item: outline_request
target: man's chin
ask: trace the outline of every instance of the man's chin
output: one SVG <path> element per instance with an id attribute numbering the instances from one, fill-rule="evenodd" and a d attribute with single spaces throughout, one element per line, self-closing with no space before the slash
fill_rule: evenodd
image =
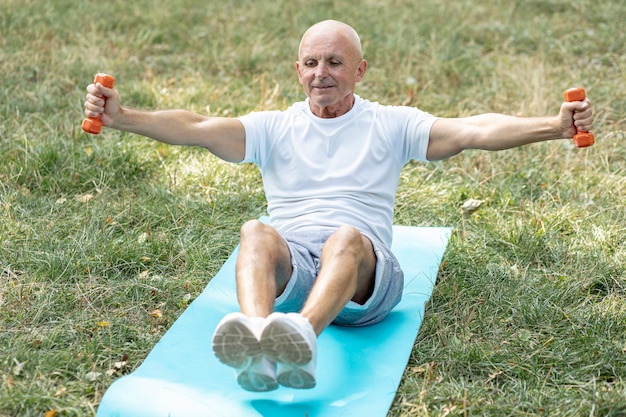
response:
<path id="1" fill-rule="evenodd" d="M 309 97 L 315 104 L 321 107 L 327 107 L 335 105 L 340 101 L 338 97 L 330 91 L 324 92 L 314 91 Z"/>

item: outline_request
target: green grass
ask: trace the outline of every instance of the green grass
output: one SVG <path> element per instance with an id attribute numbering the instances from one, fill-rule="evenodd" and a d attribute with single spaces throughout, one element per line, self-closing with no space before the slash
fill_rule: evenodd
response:
<path id="1" fill-rule="evenodd" d="M 420 1 L 402 0 L 351 2 L 264 0 L 158 2 L 154 0 L 99 2 L 4 0 L 0 17 L 0 244 L 0 416 L 40 416 L 52 409 L 60 416 L 92 416 L 105 390 L 117 378 L 132 371 L 216 272 L 237 243 L 239 224 L 266 211 L 261 181 L 254 167 L 229 165 L 200 150 L 170 147 L 109 129 L 96 138 L 80 132 L 85 87 L 99 71 L 113 73 L 125 105 L 149 109 L 182 107 L 205 114 L 237 116 L 252 110 L 284 108 L 303 96 L 293 68 L 301 32 L 321 18 L 346 20 L 360 32 L 370 70 L 356 92 L 367 98 L 390 104 L 410 104 L 441 116 L 461 116 L 490 111 L 532 116 L 557 113 L 563 89 L 583 84 L 596 107 L 596 146 L 580 151 L 567 141 L 539 144 L 499 153 L 471 152 L 437 164 L 410 163 L 403 171 L 396 209 L 397 224 L 454 226 L 455 230 L 410 360 L 389 416 L 625 416 L 626 412 L 626 68 L 626 3 L 618 0 Z M 486 201 L 476 213 L 464 219 L 459 208 L 468 197 Z"/>

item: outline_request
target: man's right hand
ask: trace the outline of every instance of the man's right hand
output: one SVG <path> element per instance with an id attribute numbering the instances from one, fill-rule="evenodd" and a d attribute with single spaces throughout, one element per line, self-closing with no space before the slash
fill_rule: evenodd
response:
<path id="1" fill-rule="evenodd" d="M 245 144 L 246 134 L 244 126 L 238 118 L 211 117 L 184 110 L 172 110 L 144 111 L 120 106 L 119 92 L 113 88 L 108 88 L 99 83 L 88 85 L 86 99 L 84 106 L 86 117 L 97 117 L 100 113 L 102 125 L 118 130 L 137 134 L 151 138 L 161 142 L 173 145 L 196 146 L 204 147 L 220 158 L 232 162 L 241 162 L 245 156 Z"/>
<path id="2" fill-rule="evenodd" d="M 115 118 L 123 111 L 120 105 L 119 94 L 115 89 L 108 88 L 99 83 L 87 85 L 87 91 L 86 100 L 84 104 L 85 111 L 84 112 L 86 117 L 97 117 L 100 113 L 101 117 L 101 121 L 104 126 L 111 127 L 113 124 Z"/>

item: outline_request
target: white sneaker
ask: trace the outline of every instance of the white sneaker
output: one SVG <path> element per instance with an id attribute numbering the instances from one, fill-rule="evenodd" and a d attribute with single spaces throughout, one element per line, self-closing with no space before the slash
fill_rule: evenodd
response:
<path id="1" fill-rule="evenodd" d="M 264 357 L 259 340 L 265 319 L 250 318 L 239 312 L 227 314 L 221 321 L 216 328 L 213 338 L 213 350 L 219 361 L 235 369 L 237 377 L 237 381 L 241 387 L 249 391 L 259 392 L 275 390 L 278 386 L 276 379 L 276 366 L 274 362 Z"/>
<path id="2" fill-rule="evenodd" d="M 255 392 L 264 392 L 276 390 L 278 388 L 278 384 L 276 376 L 276 363 L 262 356 L 256 357 L 249 366 L 237 371 L 237 382 L 244 390 Z"/>
<path id="3" fill-rule="evenodd" d="M 315 387 L 316 345 L 317 337 L 313 328 L 308 319 L 297 313 L 273 313 L 268 318 L 260 339 L 260 343 L 263 354 L 272 361 L 278 363 L 278 383 L 287 387 L 305 389 Z"/>
<path id="4" fill-rule="evenodd" d="M 315 360 L 313 360 L 306 365 L 298 366 L 291 366 L 284 364 L 278 364 L 277 381 L 281 386 L 298 389 L 310 389 L 316 387 L 315 370 L 316 365 Z"/>

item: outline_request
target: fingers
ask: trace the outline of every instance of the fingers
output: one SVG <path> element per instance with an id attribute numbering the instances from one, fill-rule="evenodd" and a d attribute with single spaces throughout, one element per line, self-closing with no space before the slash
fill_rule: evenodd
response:
<path id="1" fill-rule="evenodd" d="M 104 87 L 100 83 L 96 84 L 92 84 L 88 85 L 87 90 L 86 100 L 84 104 L 85 112 L 86 117 L 97 117 L 99 114 L 104 113 L 106 101 L 106 97 L 107 98 L 113 95 L 114 90 Z"/>
<path id="2" fill-rule="evenodd" d="M 573 117 L 574 125 L 581 131 L 586 132 L 592 130 L 594 121 L 593 110 L 591 103 L 587 98 L 583 101 L 578 103 L 579 105 L 577 109 L 574 109 Z"/>
<path id="3" fill-rule="evenodd" d="M 86 96 L 86 100 L 84 104 L 85 112 L 86 117 L 96 117 L 100 114 L 104 112 L 105 99 L 101 97 L 103 96 L 98 92 L 96 85 L 90 84 L 87 88 L 88 93 Z"/>
<path id="4" fill-rule="evenodd" d="M 586 99 L 582 101 L 564 102 L 562 105 L 561 114 L 563 126 L 566 129 L 576 129 L 583 132 L 592 131 L 594 119 L 593 110 L 590 100 Z M 575 132 L 571 133 L 571 131 L 567 130 L 568 133 L 574 134 Z"/>

